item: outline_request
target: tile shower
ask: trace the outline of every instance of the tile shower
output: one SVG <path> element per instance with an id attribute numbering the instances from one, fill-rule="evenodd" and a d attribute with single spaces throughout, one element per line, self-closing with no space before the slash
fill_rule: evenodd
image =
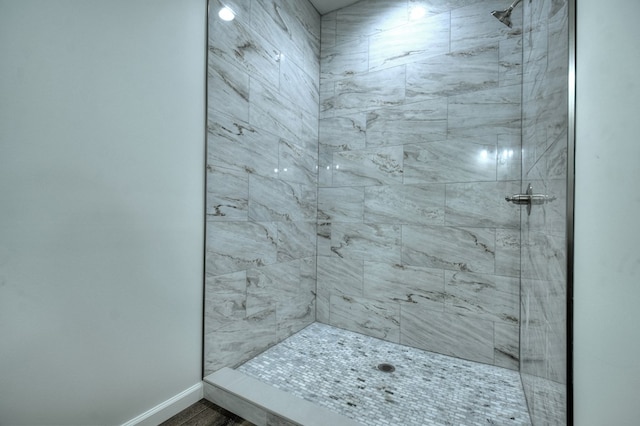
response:
<path id="1" fill-rule="evenodd" d="M 558 0 L 525 1 L 512 13 L 513 29 L 492 19 L 488 12 L 506 7 L 503 1 L 440 0 L 410 1 L 365 0 L 321 17 L 305 0 L 255 0 L 234 2 L 237 18 L 229 23 L 213 19 L 222 2 L 211 0 L 208 70 L 207 244 L 205 306 L 205 374 L 239 365 L 316 321 L 400 344 L 521 372 L 533 422 L 561 424 L 564 396 L 564 262 L 564 184 L 566 177 L 566 58 L 567 4 Z M 558 198 L 530 216 L 504 201 L 505 195 L 519 192 L 528 182 Z M 551 400 L 557 408 L 551 418 L 544 408 Z M 427 14 L 417 18 L 412 12 L 421 6 Z"/>

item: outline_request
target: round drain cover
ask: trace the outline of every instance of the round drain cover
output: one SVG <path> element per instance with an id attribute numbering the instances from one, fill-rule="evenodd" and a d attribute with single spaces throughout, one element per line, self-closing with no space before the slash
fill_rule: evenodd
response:
<path id="1" fill-rule="evenodd" d="M 395 367 L 391 364 L 387 363 L 382 363 L 377 366 L 377 369 L 383 372 L 385 372 L 390 373 L 395 371 Z"/>

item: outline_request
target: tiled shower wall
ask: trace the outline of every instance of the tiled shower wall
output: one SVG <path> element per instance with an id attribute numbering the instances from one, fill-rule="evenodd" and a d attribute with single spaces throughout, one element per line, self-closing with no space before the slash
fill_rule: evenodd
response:
<path id="1" fill-rule="evenodd" d="M 506 203 L 503 197 L 520 191 L 522 8 L 514 10 L 512 30 L 492 18 L 489 11 L 506 8 L 504 0 L 416 1 L 365 0 L 322 17 L 318 197 L 317 320 L 401 344 L 514 369 L 519 367 L 519 330 L 520 208 Z M 415 15 L 416 6 L 426 7 L 426 16 Z"/>
<path id="2" fill-rule="evenodd" d="M 217 11 L 223 6 L 219 0 L 210 2 L 208 84 L 206 277 L 205 304 L 205 373 L 210 373 L 224 366 L 236 366 L 315 320 L 317 179 L 320 22 L 319 13 L 305 0 L 243 0 L 223 2 L 237 11 L 236 19 L 228 23 L 217 19 Z"/>
<path id="3" fill-rule="evenodd" d="M 530 216 L 522 215 L 522 316 L 521 339 L 521 373 L 529 407 L 534 425 L 565 424 L 566 400 L 566 285 L 567 279 L 566 260 L 566 208 L 568 93 L 568 2 L 564 0 L 538 0 L 524 3 L 523 140 L 524 186 L 531 183 L 535 193 L 544 193 L 557 198 L 549 204 L 534 206 Z"/>

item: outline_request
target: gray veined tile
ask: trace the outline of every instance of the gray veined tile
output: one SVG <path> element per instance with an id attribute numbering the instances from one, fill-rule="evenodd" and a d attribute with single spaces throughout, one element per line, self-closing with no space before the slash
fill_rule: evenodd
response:
<path id="1" fill-rule="evenodd" d="M 519 337 L 519 325 L 514 325 L 495 322 L 494 325 L 495 336 L 494 337 L 494 365 L 519 371 L 520 362 L 519 361 L 520 354 Z"/>
<path id="2" fill-rule="evenodd" d="M 218 166 L 224 168 L 231 168 L 265 176 L 275 176 L 274 170 L 278 168 L 278 150 L 279 138 L 263 130 L 254 127 L 243 121 L 231 118 L 221 114 L 210 114 L 208 121 L 208 128 L 207 141 L 208 145 L 207 156 L 207 162 L 209 166 Z"/>
<path id="3" fill-rule="evenodd" d="M 315 222 L 299 222 L 278 222 L 278 249 L 277 258 L 278 262 L 315 256 L 316 252 L 316 245 L 317 231 Z"/>
<path id="4" fill-rule="evenodd" d="M 395 27 L 408 22 L 408 7 L 406 1 L 370 0 L 364 0 L 357 3 L 338 10 L 337 15 L 336 35 L 338 44 L 364 36 Z"/>
<path id="5" fill-rule="evenodd" d="M 472 228 L 402 225 L 402 262 L 407 265 L 454 270 L 469 272 L 494 273 L 495 267 L 495 230 L 488 228 Z"/>
<path id="6" fill-rule="evenodd" d="M 399 304 L 390 302 L 383 302 L 372 299 L 352 296 L 338 295 L 332 295 L 330 299 L 330 325 L 365 334 L 370 336 L 397 343 L 400 341 L 400 319 Z"/>
<path id="7" fill-rule="evenodd" d="M 207 221 L 240 221 L 248 219 L 248 174 L 244 171 L 221 168 L 222 167 L 209 166 L 207 169 L 207 201 L 206 205 Z"/>
<path id="8" fill-rule="evenodd" d="M 277 228 L 275 223 L 235 222 L 209 222 L 207 226 L 206 270 L 213 275 L 221 275 L 247 269 L 252 267 L 271 264 L 277 262 Z"/>
<path id="9" fill-rule="evenodd" d="M 234 12 L 235 18 L 245 24 L 249 24 L 251 20 L 250 1 L 242 0 L 211 0 L 210 5 L 210 10 L 211 14 L 209 22 L 210 26 L 219 25 L 216 21 L 219 21 L 218 17 L 218 13 L 224 6 L 231 8 Z"/>
<path id="10" fill-rule="evenodd" d="M 277 342 L 276 327 L 276 315 L 275 310 L 262 312 L 256 315 L 241 320 L 230 322 L 220 329 L 204 333 L 205 374 L 207 375 L 223 367 L 235 367 L 250 359 Z"/>
<path id="11" fill-rule="evenodd" d="M 299 108 L 294 105 L 278 92 L 272 88 L 252 79 L 250 91 L 250 125 L 261 128 L 290 140 L 295 140 L 302 135 L 302 130 L 301 123 L 302 115 Z"/>
<path id="12" fill-rule="evenodd" d="M 332 256 L 331 245 L 331 230 L 332 226 L 330 222 L 319 221 L 317 225 L 317 256 Z"/>
<path id="13" fill-rule="evenodd" d="M 277 88 L 279 83 L 279 66 L 277 59 L 280 53 L 275 47 L 261 37 L 251 28 L 240 20 L 235 20 L 228 22 L 215 20 L 210 27 L 209 40 L 208 44 L 209 54 L 222 60 L 230 63 L 243 70 L 253 78 L 258 79 L 272 86 Z"/>
<path id="14" fill-rule="evenodd" d="M 407 99 L 418 100 L 428 98 L 450 96 L 478 91 L 498 87 L 499 83 L 498 60 L 499 60 L 498 43 L 461 51 L 454 52 L 431 57 L 428 61 L 412 63 L 407 65 L 407 84 L 406 93 Z"/>
<path id="15" fill-rule="evenodd" d="M 513 23 L 513 27 L 509 28 L 490 15 L 491 10 L 504 10 L 507 6 L 500 0 L 487 0 L 489 1 L 476 2 L 464 7 L 457 8 L 451 11 L 451 51 L 464 50 L 479 46 L 498 42 L 505 39 L 512 38 L 519 38 L 522 33 L 522 7 L 516 7 L 511 14 L 511 19 Z"/>
<path id="16" fill-rule="evenodd" d="M 215 55 L 210 55 L 208 66 L 208 107 L 214 110 L 218 110 L 244 121 L 248 123 L 249 117 L 249 75 L 245 72 Z"/>
<path id="17" fill-rule="evenodd" d="M 395 185 L 373 186 L 365 188 L 364 215 L 364 223 L 382 223 L 428 225 L 443 225 L 445 216 L 444 212 L 445 190 L 444 185 L 431 184 L 433 185 Z"/>
<path id="18" fill-rule="evenodd" d="M 445 224 L 456 226 L 487 227 L 520 228 L 520 207 L 504 201 L 506 196 L 520 192 L 520 181 L 500 181 L 498 182 L 482 182 L 446 184 Z"/>
<path id="19" fill-rule="evenodd" d="M 342 258 L 381 261 L 391 263 L 401 263 L 401 227 L 397 225 L 371 224 L 347 223 L 333 223 L 331 231 L 331 249 L 334 254 Z"/>
<path id="20" fill-rule="evenodd" d="M 449 97 L 448 112 L 449 128 L 449 136 L 496 136 L 500 134 L 519 134 L 521 130 L 521 110 L 520 105 L 521 91 L 519 86 L 508 86 L 497 88 L 489 89 L 467 94 Z"/>
<path id="21" fill-rule="evenodd" d="M 207 274 L 205 281 L 205 322 L 207 330 L 217 330 L 226 324 L 231 321 L 241 320 L 246 317 L 246 271 L 241 271 L 228 274 L 215 276 Z"/>
<path id="22" fill-rule="evenodd" d="M 401 105 L 394 107 L 371 110 L 366 114 L 366 142 L 368 147 L 391 145 L 402 145 L 429 142 L 446 139 L 447 131 L 447 99 L 441 98 Z"/>
<path id="23" fill-rule="evenodd" d="M 310 186 L 315 186 L 317 182 L 317 150 L 312 150 L 284 139 L 281 139 L 279 143 L 279 158 L 278 177 L 283 180 Z"/>
<path id="24" fill-rule="evenodd" d="M 405 99 L 405 86 L 406 72 L 404 66 L 390 68 L 354 76 L 350 78 L 340 80 L 335 82 L 335 107 L 336 115 L 342 115 L 361 111 L 389 106 L 399 105 L 403 103 Z"/>
<path id="25" fill-rule="evenodd" d="M 449 32 L 450 20 L 449 13 L 437 14 L 377 33 L 369 38 L 369 70 L 371 71 L 423 61 L 429 58 L 449 52 L 449 42 L 450 36 Z"/>
<path id="26" fill-rule="evenodd" d="M 418 305 L 402 305 L 401 310 L 401 318 L 400 343 L 414 347 L 443 354 L 470 360 L 492 364 L 494 359 L 494 329 L 493 322 L 456 314 L 451 314 L 428 310 Z"/>
<path id="27" fill-rule="evenodd" d="M 318 220 L 330 222 L 363 222 L 365 196 L 363 187 L 340 187 L 338 188 L 318 188 Z"/>
<path id="28" fill-rule="evenodd" d="M 299 261 L 292 261 L 290 262 L 284 262 L 253 268 L 247 270 L 246 305 L 247 315 L 251 316 L 267 310 L 276 310 L 276 302 L 285 296 L 281 294 L 280 286 L 284 286 L 288 287 L 292 286 L 291 281 L 299 281 Z"/>
<path id="29" fill-rule="evenodd" d="M 325 149 L 321 146 L 319 150 L 318 157 L 318 188 L 329 187 L 333 185 L 333 151 L 329 151 Z"/>
<path id="30" fill-rule="evenodd" d="M 496 247 L 495 264 L 496 266 L 495 273 L 499 275 L 518 277 L 520 276 L 520 229 L 496 229 Z"/>
<path id="31" fill-rule="evenodd" d="M 522 174 L 521 157 L 522 148 L 521 145 L 521 135 L 515 134 L 499 134 L 498 137 L 497 162 L 497 180 L 517 180 L 521 179 Z"/>
<path id="32" fill-rule="evenodd" d="M 462 314 L 473 317 L 517 326 L 519 322 L 519 299 L 520 295 L 519 278 L 499 276 L 487 274 L 480 274 L 457 271 L 445 271 L 445 287 L 446 293 L 445 312 Z"/>
<path id="33" fill-rule="evenodd" d="M 331 151 L 339 151 L 365 149 L 366 143 L 366 117 L 365 113 L 357 113 L 343 116 L 327 118 L 319 120 L 319 144 L 323 149 Z"/>
<path id="34" fill-rule="evenodd" d="M 409 0 L 409 7 L 410 11 L 415 7 L 422 7 L 426 12 L 427 16 L 439 14 L 451 11 L 450 10 L 471 5 L 472 4 L 477 2 L 477 0 Z"/>
<path id="35" fill-rule="evenodd" d="M 453 138 L 449 140 L 420 144 L 404 145 L 403 171 L 405 184 L 492 181 L 496 181 L 496 137 L 485 136 L 476 138 Z"/>
<path id="36" fill-rule="evenodd" d="M 280 62 L 280 92 L 288 99 L 290 103 L 299 108 L 301 108 L 315 116 L 318 114 L 319 96 L 319 80 L 310 76 L 290 60 L 283 58 Z"/>
<path id="37" fill-rule="evenodd" d="M 251 175 L 249 181 L 249 220 L 272 222 L 285 221 L 314 221 L 316 217 L 316 192 L 309 186 L 286 182 L 282 180 L 254 175 Z"/>
<path id="38" fill-rule="evenodd" d="M 335 91 L 335 83 L 332 81 L 321 80 L 320 79 L 319 96 L 319 119 L 334 117 L 335 115 L 336 102 Z"/>
<path id="39" fill-rule="evenodd" d="M 404 304 L 416 304 L 434 310 L 443 311 L 445 298 L 444 285 L 444 271 L 440 269 L 423 268 L 404 265 L 364 261 L 364 297 L 379 300 L 387 300 Z"/>
<path id="40" fill-rule="evenodd" d="M 296 63 L 302 64 L 304 60 L 304 54 L 300 47 L 293 40 L 294 28 L 294 19 L 291 15 L 287 6 L 282 1 L 276 0 L 251 0 L 251 26 L 254 31 L 274 46 L 288 58 L 293 58 Z"/>
<path id="41" fill-rule="evenodd" d="M 518 85 L 522 84 L 523 60 L 522 54 L 523 44 L 521 38 L 510 38 L 499 41 L 499 62 L 500 66 L 499 71 L 499 76 L 500 86 Z"/>
<path id="42" fill-rule="evenodd" d="M 347 259 L 331 257 L 319 256 L 317 263 L 317 280 L 318 290 L 322 290 L 332 294 L 359 296 L 363 296 L 363 261 L 355 259 Z"/>
<path id="43" fill-rule="evenodd" d="M 337 15 L 337 10 L 332 12 L 328 13 L 321 16 L 321 52 L 336 45 L 336 37 Z"/>
<path id="44" fill-rule="evenodd" d="M 372 149 L 353 151 L 335 152 L 333 156 L 333 184 L 336 186 L 349 186 L 382 185 L 387 184 L 402 183 L 403 179 L 403 150 L 402 146 L 395 146 L 393 147 L 383 147 Z"/>
<path id="45" fill-rule="evenodd" d="M 357 74 L 368 72 L 368 67 L 369 47 L 367 38 L 360 38 L 337 46 L 325 48 L 321 52 L 320 61 L 320 73 L 322 81 L 328 82 L 350 77 Z"/>

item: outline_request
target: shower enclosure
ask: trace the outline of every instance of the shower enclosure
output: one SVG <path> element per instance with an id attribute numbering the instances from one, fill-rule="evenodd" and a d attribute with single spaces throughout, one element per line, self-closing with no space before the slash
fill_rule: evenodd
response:
<path id="1" fill-rule="evenodd" d="M 533 424 L 567 424 L 567 198 L 569 121 L 568 112 L 569 0 L 526 0 L 510 12 L 510 28 L 493 19 L 489 13 L 507 6 L 503 0 L 365 0 L 322 16 L 305 0 L 210 1 L 208 56 L 207 209 L 204 362 L 205 376 L 225 367 L 236 367 L 315 321 L 407 346 L 520 372 Z M 530 210 L 505 201 L 505 196 L 525 192 L 530 183 L 534 193 L 548 195 L 549 202 L 532 205 Z M 219 20 L 217 12 L 225 6 L 233 11 L 232 21 Z"/>

